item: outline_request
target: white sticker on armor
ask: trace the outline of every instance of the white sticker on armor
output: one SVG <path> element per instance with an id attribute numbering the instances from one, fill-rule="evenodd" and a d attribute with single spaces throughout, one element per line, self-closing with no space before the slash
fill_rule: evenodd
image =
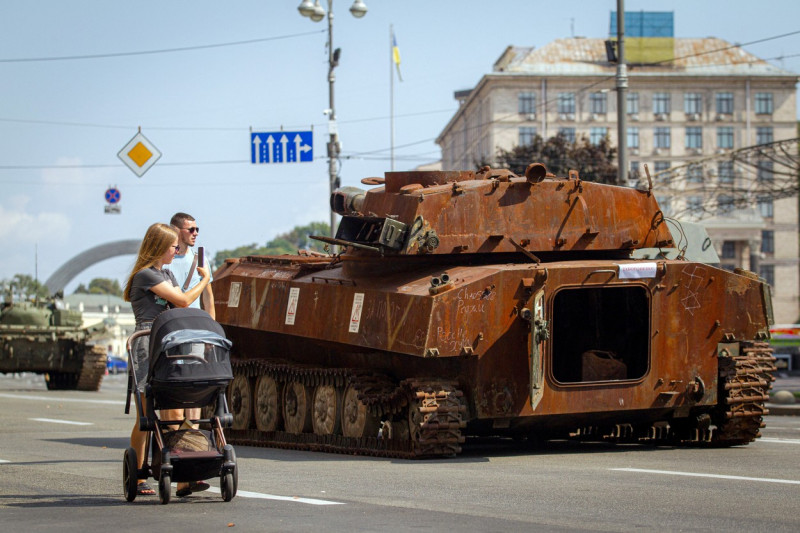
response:
<path id="1" fill-rule="evenodd" d="M 231 282 L 230 289 L 228 301 L 228 307 L 238 308 L 240 298 L 242 287 L 242 282 Z"/>
<path id="2" fill-rule="evenodd" d="M 656 277 L 657 267 L 657 263 L 653 262 L 642 263 L 619 264 L 619 279 L 631 279 L 654 278 Z"/>
<path id="3" fill-rule="evenodd" d="M 350 319 L 349 332 L 354 333 L 358 333 L 360 325 L 361 315 L 363 307 L 364 293 L 355 293 L 354 296 Z"/>
<path id="4" fill-rule="evenodd" d="M 286 325 L 294 325 L 296 315 L 300 289 L 297 287 L 290 289 L 287 308 L 285 322 Z"/>

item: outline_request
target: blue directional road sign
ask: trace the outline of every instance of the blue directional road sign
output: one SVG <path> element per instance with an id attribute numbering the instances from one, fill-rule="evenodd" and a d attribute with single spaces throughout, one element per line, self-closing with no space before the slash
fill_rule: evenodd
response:
<path id="1" fill-rule="evenodd" d="M 292 132 L 286 131 L 277 132 L 251 132 L 251 163 L 256 164 L 282 163 L 313 162 L 313 131 Z"/>

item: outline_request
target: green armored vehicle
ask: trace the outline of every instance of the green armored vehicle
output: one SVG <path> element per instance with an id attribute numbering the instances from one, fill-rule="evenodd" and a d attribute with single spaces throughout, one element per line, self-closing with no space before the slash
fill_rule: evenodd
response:
<path id="1" fill-rule="evenodd" d="M 48 390 L 73 390 L 98 391 L 106 369 L 106 350 L 102 347 L 87 344 L 103 327 L 82 328 L 82 315 L 79 311 L 60 309 L 52 302 L 15 302 L 2 304 L 0 311 L 0 373 L 32 372 L 44 374 Z"/>

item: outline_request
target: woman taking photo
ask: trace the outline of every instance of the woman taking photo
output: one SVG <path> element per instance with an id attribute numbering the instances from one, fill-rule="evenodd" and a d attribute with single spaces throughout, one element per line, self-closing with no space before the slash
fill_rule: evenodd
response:
<path id="1" fill-rule="evenodd" d="M 128 278 L 124 293 L 124 300 L 131 303 L 135 318 L 136 330 L 150 329 L 152 322 L 159 313 L 171 307 L 187 307 L 202 294 L 209 281 L 209 274 L 207 269 L 197 266 L 197 271 L 202 278 L 198 285 L 183 293 L 170 270 L 162 270 L 164 265 L 171 263 L 178 249 L 178 232 L 171 226 L 157 222 L 149 227 L 141 244 L 135 264 Z M 132 346 L 134 370 L 138 385 L 138 391 L 144 403 L 144 388 L 149 367 L 149 335 L 135 338 Z M 137 452 L 138 468 L 143 468 L 147 432 L 140 431 L 137 419 L 131 434 L 130 445 Z M 208 484 L 204 482 L 196 482 L 191 484 L 182 484 L 178 488 L 178 495 L 208 489 Z M 155 491 L 141 478 L 138 482 L 137 495 L 154 495 Z M 183 416 L 183 409 L 177 410 L 161 411 L 168 421 Z"/>

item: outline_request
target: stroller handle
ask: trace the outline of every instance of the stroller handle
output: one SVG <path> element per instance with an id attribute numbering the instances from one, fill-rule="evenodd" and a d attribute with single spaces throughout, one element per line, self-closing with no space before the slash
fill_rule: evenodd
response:
<path id="1" fill-rule="evenodd" d="M 126 343 L 126 347 L 129 354 L 131 354 L 132 347 L 132 343 L 136 338 L 151 334 L 150 333 L 152 330 L 149 329 L 145 330 L 140 330 L 136 331 L 127 339 Z"/>

